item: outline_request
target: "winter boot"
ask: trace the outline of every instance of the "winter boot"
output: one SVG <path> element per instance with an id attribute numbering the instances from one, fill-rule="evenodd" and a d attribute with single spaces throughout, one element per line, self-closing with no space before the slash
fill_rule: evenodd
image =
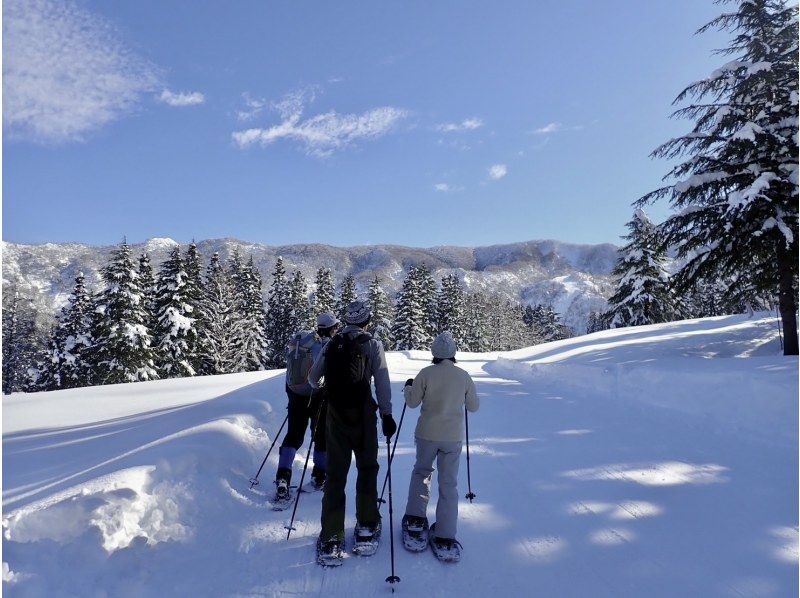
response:
<path id="1" fill-rule="evenodd" d="M 365 524 L 357 523 L 354 530 L 354 542 L 353 553 L 362 556 L 372 556 L 377 550 L 381 533 L 381 524 L 378 522 L 373 524 Z"/>
<path id="2" fill-rule="evenodd" d="M 421 552 L 427 549 L 429 537 L 429 526 L 427 517 L 420 517 L 409 515 L 404 515 L 401 525 L 402 527 L 402 539 L 404 547 L 411 552 Z"/>
<path id="3" fill-rule="evenodd" d="M 311 474 L 311 483 L 313 490 L 318 491 L 323 489 L 326 477 L 326 471 L 317 467 L 313 467 Z"/>
<path id="4" fill-rule="evenodd" d="M 316 547 L 317 563 L 324 567 L 336 567 L 341 565 L 343 560 L 343 543 L 339 538 L 335 537 L 325 542 L 320 538 L 317 539 Z"/>
<path id="5" fill-rule="evenodd" d="M 430 529 L 430 545 L 435 555 L 440 561 L 450 563 L 460 562 L 462 546 L 457 540 L 449 538 L 440 538 L 435 535 L 435 522 Z"/>
<path id="6" fill-rule="evenodd" d="M 273 510 L 285 510 L 291 503 L 291 490 L 290 485 L 292 470 L 285 468 L 279 468 L 277 473 L 275 482 L 276 486 L 276 490 L 275 495 L 272 501 Z"/>

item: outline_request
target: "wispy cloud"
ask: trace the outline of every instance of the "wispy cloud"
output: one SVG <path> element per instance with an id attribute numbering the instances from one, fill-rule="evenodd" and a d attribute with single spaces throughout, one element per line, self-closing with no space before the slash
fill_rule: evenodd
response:
<path id="1" fill-rule="evenodd" d="M 443 193 L 447 193 L 459 191 L 463 190 L 463 187 L 457 186 L 442 182 L 433 185 L 435 191 Z"/>
<path id="2" fill-rule="evenodd" d="M 540 135 L 544 135 L 553 134 L 564 131 L 575 131 L 584 130 L 582 125 L 565 126 L 559 122 L 551 122 L 542 127 L 533 130 L 531 134 Z"/>
<path id="3" fill-rule="evenodd" d="M 477 117 L 473 117 L 464 120 L 460 123 L 443 123 L 436 126 L 436 130 L 443 132 L 458 132 L 474 130 L 483 126 L 483 120 Z"/>
<path id="4" fill-rule="evenodd" d="M 131 111 L 137 104 L 143 94 L 155 90 L 160 78 L 155 67 L 133 54 L 124 44 L 109 22 L 70 1 L 60 2 L 52 0 L 6 0 L 3 4 L 4 35 L 3 86 L 3 119 L 10 137 L 48 143 L 59 143 L 82 140 L 89 133 Z"/>
<path id="5" fill-rule="evenodd" d="M 490 179 L 494 180 L 498 180 L 506 176 L 508 172 L 507 165 L 503 164 L 495 164 L 489 167 L 488 172 Z"/>
<path id="6" fill-rule="evenodd" d="M 255 145 L 266 146 L 282 139 L 290 139 L 299 142 L 308 154 L 323 157 L 350 146 L 360 140 L 376 139 L 390 132 L 397 123 L 408 116 L 408 112 L 403 109 L 389 106 L 375 108 L 359 114 L 340 114 L 333 110 L 304 119 L 303 115 L 307 105 L 313 102 L 317 93 L 315 88 L 304 88 L 284 96 L 280 101 L 268 103 L 269 107 L 278 113 L 281 119 L 281 123 L 265 128 L 254 128 L 232 132 L 232 138 L 237 147 L 244 148 Z M 252 102 L 251 110 L 257 110 L 256 114 L 265 108 L 267 104 L 261 105 L 262 100 Z"/>
<path id="7" fill-rule="evenodd" d="M 205 97 L 203 93 L 199 92 L 174 92 L 164 89 L 158 98 L 160 101 L 174 107 L 182 107 L 203 104 L 205 101 Z"/>

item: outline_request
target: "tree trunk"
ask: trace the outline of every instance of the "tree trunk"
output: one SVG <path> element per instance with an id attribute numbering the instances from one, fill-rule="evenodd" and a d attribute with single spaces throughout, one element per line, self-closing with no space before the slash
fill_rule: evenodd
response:
<path id="1" fill-rule="evenodd" d="M 779 281 L 778 287 L 779 295 L 779 310 L 781 315 L 784 341 L 784 355 L 798 355 L 797 303 L 797 299 L 794 292 L 792 265 L 792 261 L 798 258 L 786 247 L 783 239 L 779 244 L 777 260 Z"/>

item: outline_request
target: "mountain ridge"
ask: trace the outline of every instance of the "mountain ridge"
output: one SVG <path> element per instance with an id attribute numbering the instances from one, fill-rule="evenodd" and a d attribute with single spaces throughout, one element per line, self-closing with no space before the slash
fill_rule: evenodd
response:
<path id="1" fill-rule="evenodd" d="M 319 243 L 303 243 L 275 246 L 227 237 L 196 241 L 205 265 L 215 252 L 224 260 L 236 249 L 247 260 L 251 255 L 264 279 L 264 291 L 268 288 L 271 271 L 278 256 L 282 256 L 288 269 L 300 269 L 310 282 L 319 266 L 332 269 L 337 283 L 347 274 L 355 276 L 359 292 L 364 292 L 369 281 L 376 275 L 383 280 L 386 290 L 393 295 L 400 288 L 404 275 L 413 265 L 426 264 L 437 278 L 455 272 L 470 291 L 494 292 L 519 301 L 552 305 L 576 333 L 584 333 L 589 312 L 602 310 L 612 291 L 610 273 L 616 259 L 618 248 L 612 244 L 580 244 L 548 239 L 472 247 L 467 246 L 445 245 L 421 248 L 390 244 L 341 247 Z M 101 286 L 100 270 L 116 245 L 95 245 L 76 243 L 21 244 L 3 241 L 3 288 L 15 285 L 24 293 L 39 295 L 41 306 L 54 312 L 65 302 L 77 273 L 84 272 L 89 288 Z M 141 243 L 129 244 L 134 256 L 147 251 L 156 269 L 176 244 L 186 248 L 187 244 L 164 237 L 154 237 Z"/>

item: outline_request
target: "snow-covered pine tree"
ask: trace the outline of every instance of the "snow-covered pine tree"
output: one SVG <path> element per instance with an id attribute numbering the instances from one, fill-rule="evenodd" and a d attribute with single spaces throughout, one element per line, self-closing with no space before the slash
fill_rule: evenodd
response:
<path id="1" fill-rule="evenodd" d="M 140 256 L 138 265 L 139 281 L 139 285 L 142 291 L 145 309 L 147 314 L 147 326 L 152 332 L 156 327 L 156 311 L 155 302 L 156 288 L 152 265 L 148 254 L 144 251 Z"/>
<path id="2" fill-rule="evenodd" d="M 725 279 L 744 272 L 756 289 L 778 297 L 783 324 L 784 354 L 797 356 L 798 198 L 798 5 L 777 0 L 739 0 L 736 10 L 720 16 L 703 26 L 698 33 L 713 29 L 730 31 L 734 36 L 729 45 L 719 53 L 734 57 L 706 78 L 691 84 L 679 94 L 674 103 L 693 102 L 673 113 L 678 117 L 696 120 L 693 131 L 657 147 L 652 156 L 669 159 L 684 158 L 665 177 L 676 181 L 639 199 L 638 206 L 668 197 L 675 212 L 662 226 L 666 243 L 677 248 L 678 258 L 686 263 L 673 277 L 678 290 L 689 289 L 696 281 Z M 733 295 L 742 289 L 730 288 Z"/>
<path id="3" fill-rule="evenodd" d="M 128 243 L 124 241 L 112 252 L 110 261 L 101 273 L 106 287 L 95 298 L 92 334 L 95 344 L 91 352 L 95 384 L 110 384 L 158 379 L 158 374 L 155 368 L 151 334 L 147 322 L 148 315 L 144 305 L 144 297 L 139 282 L 138 272 L 133 263 Z"/>
<path id="4" fill-rule="evenodd" d="M 233 373 L 245 370 L 244 354 L 241 349 L 244 332 L 244 323 L 239 313 L 237 297 L 229 276 L 221 264 L 219 254 L 215 252 L 208 265 L 203 298 L 201 302 L 201 311 L 205 325 L 200 333 L 202 337 L 201 348 L 204 374 L 220 374 Z"/>
<path id="5" fill-rule="evenodd" d="M 357 300 L 357 296 L 355 278 L 350 273 L 343 278 L 336 304 L 336 315 L 343 323 L 347 306 L 347 305 Z"/>
<path id="6" fill-rule="evenodd" d="M 589 334 L 607 329 L 607 324 L 601 312 L 591 311 L 588 317 L 586 333 Z"/>
<path id="7" fill-rule="evenodd" d="M 331 270 L 326 268 L 319 268 L 315 277 L 315 290 L 312 297 L 312 315 L 315 317 L 324 312 L 336 313 L 336 295 L 333 277 Z"/>
<path id="8" fill-rule="evenodd" d="M 305 277 L 299 269 L 294 272 L 289 283 L 290 291 L 291 323 L 289 327 L 294 331 L 315 329 L 315 319 L 309 302 L 308 287 Z"/>
<path id="9" fill-rule="evenodd" d="M 437 297 L 436 305 L 437 311 L 436 321 L 438 333 L 446 331 L 450 331 L 459 347 L 466 347 L 466 330 L 465 303 L 464 290 L 458 277 L 454 274 L 442 277 L 441 287 Z"/>
<path id="10" fill-rule="evenodd" d="M 670 321 L 675 315 L 675 306 L 668 274 L 664 266 L 666 258 L 664 246 L 657 229 L 641 209 L 637 209 L 632 219 L 626 224 L 630 232 L 624 238 L 629 242 L 620 249 L 618 260 L 611 274 L 616 278 L 616 291 L 608 301 L 608 309 L 604 316 L 611 328 L 652 324 Z"/>
<path id="11" fill-rule="evenodd" d="M 239 299 L 238 310 L 242 323 L 242 333 L 240 348 L 244 361 L 244 367 L 246 371 L 254 371 L 264 369 L 268 362 L 268 349 L 270 345 L 266 330 L 266 316 L 262 291 L 262 279 L 251 255 L 248 262 L 242 267 L 238 281 L 237 295 Z"/>
<path id="12" fill-rule="evenodd" d="M 421 295 L 419 287 L 419 277 L 414 267 L 407 274 L 397 298 L 395 312 L 395 319 L 391 330 L 394 341 L 394 350 L 420 350 L 429 348 L 429 337 L 426 327 L 426 314 L 421 304 Z"/>
<path id="13" fill-rule="evenodd" d="M 192 363 L 197 357 L 191 353 L 196 347 L 197 331 L 195 327 L 194 309 L 189 302 L 186 269 L 180 251 L 180 247 L 176 245 L 171 251 L 169 257 L 162 263 L 156 285 L 156 327 L 154 332 L 156 351 L 156 361 L 160 376 L 164 379 L 196 375 Z"/>
<path id="14" fill-rule="evenodd" d="M 93 345 L 92 332 L 92 323 L 93 301 L 85 286 L 85 276 L 80 272 L 75 280 L 75 285 L 66 305 L 61 311 L 59 321 L 53 332 L 51 348 L 49 354 L 51 371 L 46 376 L 47 382 L 42 381 L 49 389 L 82 387 L 92 384 L 92 370 L 88 355 Z"/>
<path id="15" fill-rule="evenodd" d="M 196 373 L 202 374 L 204 362 L 202 356 L 206 352 L 201 345 L 205 337 L 203 330 L 206 324 L 201 306 L 204 293 L 202 275 L 202 262 L 194 239 L 189 245 L 186 251 L 184 261 L 184 267 L 186 274 L 185 302 L 194 321 L 195 335 L 187 340 L 189 358 L 189 362 Z"/>
<path id="16" fill-rule="evenodd" d="M 382 287 L 378 276 L 375 276 L 368 286 L 367 300 L 372 313 L 372 319 L 368 330 L 374 338 L 380 341 L 386 350 L 390 350 L 394 344 L 394 340 L 392 336 L 392 308 L 388 296 Z"/>
<path id="17" fill-rule="evenodd" d="M 486 310 L 486 297 L 481 293 L 477 292 L 467 294 L 465 300 L 464 332 L 465 336 L 465 350 L 475 352 L 483 352 L 488 350 L 487 327 L 488 318 Z"/>
<path id="18" fill-rule="evenodd" d="M 526 321 L 532 314 L 533 324 L 533 328 L 537 336 L 541 338 L 541 342 L 550 342 L 571 337 L 572 334 L 568 327 L 563 324 L 552 306 L 546 305 L 537 305 L 530 313 L 526 313 L 525 317 Z"/>
<path id="19" fill-rule="evenodd" d="M 292 316 L 291 291 L 283 262 L 283 258 L 279 256 L 276 262 L 272 275 L 271 287 L 268 295 L 265 322 L 265 333 L 268 344 L 268 353 L 267 362 L 270 367 L 279 368 L 285 366 L 285 347 L 295 330 Z"/>
<path id="20" fill-rule="evenodd" d="M 438 288 L 429 268 L 425 264 L 421 264 L 412 270 L 417 278 L 417 286 L 419 290 L 419 302 L 423 315 L 424 328 L 426 336 L 426 347 L 429 346 L 437 332 L 437 302 Z"/>
<path id="21" fill-rule="evenodd" d="M 37 333 L 36 318 L 36 311 L 32 300 L 21 297 L 16 289 L 9 289 L 3 296 L 2 323 L 2 390 L 5 394 L 30 390 L 33 371 L 36 369 L 37 359 L 47 347 Z"/>

